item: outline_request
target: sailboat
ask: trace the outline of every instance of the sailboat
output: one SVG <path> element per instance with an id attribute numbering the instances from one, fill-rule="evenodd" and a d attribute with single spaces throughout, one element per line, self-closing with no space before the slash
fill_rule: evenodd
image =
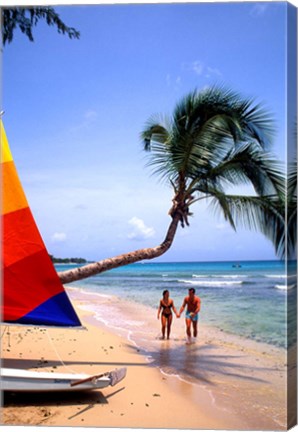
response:
<path id="1" fill-rule="evenodd" d="M 2 321 L 8 325 L 17 325 L 72 328 L 82 327 L 81 323 L 58 276 L 38 229 L 31 211 L 19 178 L 9 145 L 2 120 L 1 121 L 1 154 L 2 190 L 2 233 L 3 237 L 2 254 L 3 272 L 2 276 L 3 286 L 1 310 Z M 126 375 L 126 368 L 117 369 L 95 375 L 41 372 L 3 367 L 1 371 L 1 389 L 5 391 L 21 392 L 64 391 L 72 391 L 96 389 L 117 385 Z"/>

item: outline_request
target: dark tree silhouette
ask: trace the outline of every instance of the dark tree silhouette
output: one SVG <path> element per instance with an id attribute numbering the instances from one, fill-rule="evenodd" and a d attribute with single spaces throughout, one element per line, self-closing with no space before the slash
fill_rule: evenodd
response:
<path id="1" fill-rule="evenodd" d="M 52 7 L 28 7 L 30 8 L 16 7 L 10 8 L 2 7 L 2 39 L 3 45 L 12 42 L 15 30 L 19 28 L 21 32 L 27 36 L 30 41 L 34 41 L 33 34 L 33 27 L 35 27 L 40 20 L 45 20 L 49 26 L 55 26 L 59 33 L 68 35 L 70 39 L 74 38 L 79 39 L 80 33 L 75 28 L 67 26 Z"/>

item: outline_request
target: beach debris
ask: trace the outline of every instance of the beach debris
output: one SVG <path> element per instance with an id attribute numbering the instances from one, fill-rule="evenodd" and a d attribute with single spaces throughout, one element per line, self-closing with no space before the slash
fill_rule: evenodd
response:
<path id="1" fill-rule="evenodd" d="M 161 397 L 161 395 L 157 393 L 155 393 L 154 392 L 153 397 Z"/>
<path id="2" fill-rule="evenodd" d="M 51 415 L 51 412 L 45 408 L 43 408 L 42 407 L 41 412 L 45 418 L 46 417 L 47 417 Z"/>
<path id="3" fill-rule="evenodd" d="M 40 413 L 42 417 L 36 424 L 39 425 L 43 423 L 49 419 L 51 417 L 55 416 L 56 413 L 52 413 L 49 409 L 45 408 L 41 408 Z"/>

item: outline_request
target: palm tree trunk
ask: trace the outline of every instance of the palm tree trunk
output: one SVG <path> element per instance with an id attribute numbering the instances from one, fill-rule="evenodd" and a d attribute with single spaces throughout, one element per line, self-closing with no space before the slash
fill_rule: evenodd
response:
<path id="1" fill-rule="evenodd" d="M 115 257 L 106 259 L 80 267 L 58 273 L 61 283 L 65 284 L 80 280 L 112 269 L 144 260 L 149 260 L 160 256 L 166 252 L 172 245 L 180 219 L 180 215 L 177 213 L 172 216 L 172 220 L 170 224 L 164 241 L 158 246 L 151 248 L 140 249 L 129 253 L 119 255 Z"/>

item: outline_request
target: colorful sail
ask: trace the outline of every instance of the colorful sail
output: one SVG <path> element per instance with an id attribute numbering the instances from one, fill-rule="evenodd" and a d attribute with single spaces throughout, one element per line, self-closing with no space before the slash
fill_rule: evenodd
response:
<path id="1" fill-rule="evenodd" d="M 81 324 L 67 296 L 49 256 L 33 217 L 17 173 L 2 122 L 1 123 L 1 154 L 2 190 L 2 233 L 3 237 L 2 254 L 3 271 L 2 316 L 3 322 L 52 326 L 80 326 Z"/>

